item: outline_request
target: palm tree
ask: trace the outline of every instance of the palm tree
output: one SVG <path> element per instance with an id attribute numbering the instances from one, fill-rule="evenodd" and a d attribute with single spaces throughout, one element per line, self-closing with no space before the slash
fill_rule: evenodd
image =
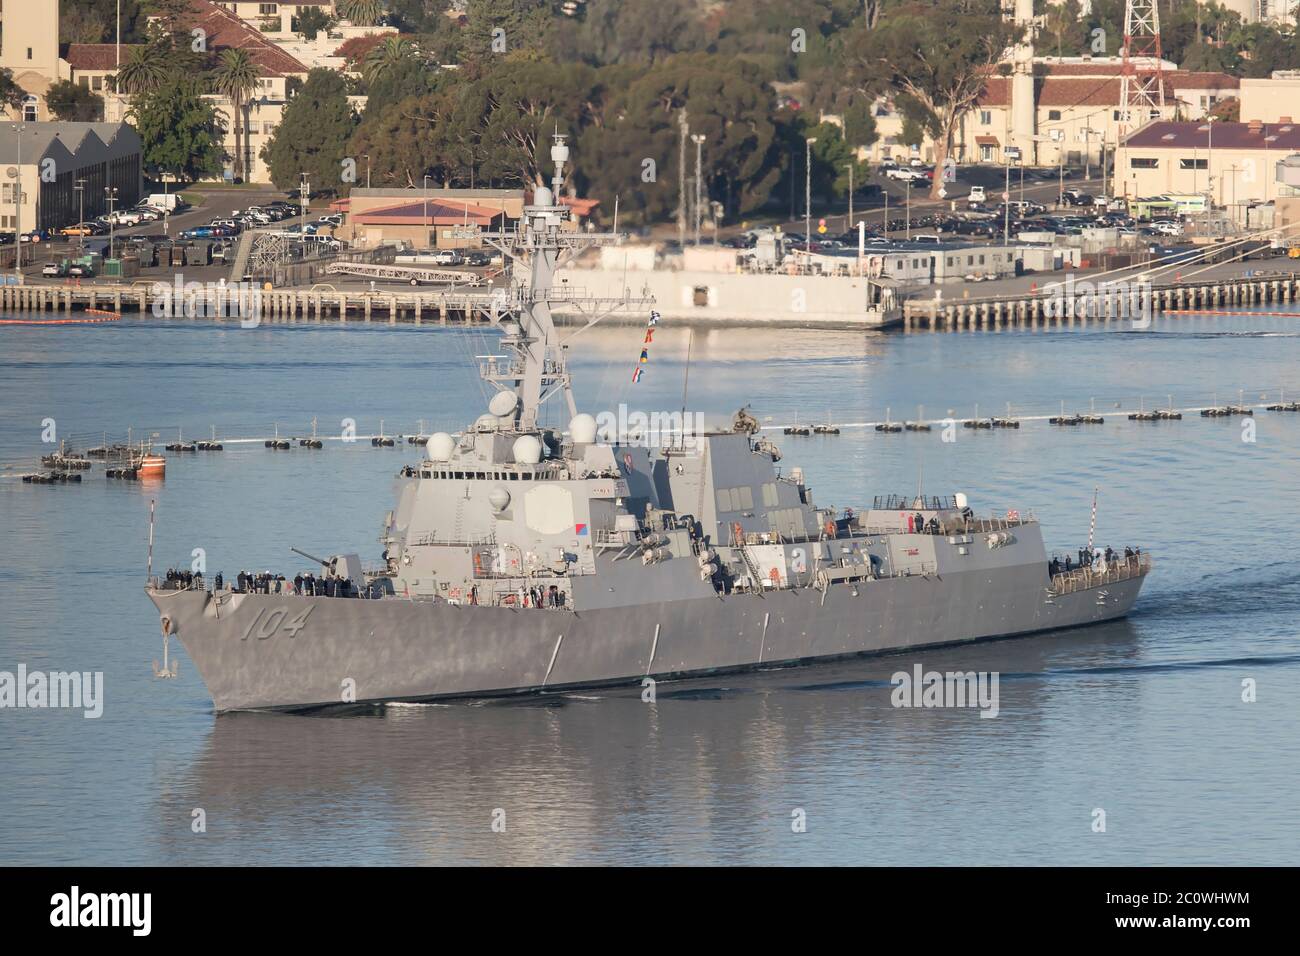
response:
<path id="1" fill-rule="evenodd" d="M 168 72 L 159 50 L 152 45 L 139 45 L 131 49 L 115 74 L 115 85 L 118 93 L 132 95 L 151 92 L 159 87 L 166 80 Z"/>
<path id="2" fill-rule="evenodd" d="M 353 24 L 359 26 L 365 26 L 374 25 L 384 13 L 384 3 L 380 0 L 339 0 L 337 7 L 341 15 Z"/>
<path id="3" fill-rule="evenodd" d="M 416 48 L 410 39 L 394 34 L 389 34 L 369 52 L 365 59 L 363 70 L 367 83 L 372 83 L 389 70 L 399 65 L 416 54 Z"/>
<path id="4" fill-rule="evenodd" d="M 260 72 L 245 49 L 232 49 L 222 51 L 219 64 L 212 75 L 212 84 L 215 91 L 232 101 L 234 113 L 235 150 L 234 173 L 236 179 L 243 179 L 245 175 L 244 163 L 243 136 L 245 122 L 244 105 L 256 88 Z"/>

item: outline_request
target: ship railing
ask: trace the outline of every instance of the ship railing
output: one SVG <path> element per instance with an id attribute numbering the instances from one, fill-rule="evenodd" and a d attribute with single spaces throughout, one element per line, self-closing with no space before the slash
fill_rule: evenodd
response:
<path id="1" fill-rule="evenodd" d="M 1149 573 L 1153 565 L 1150 554 L 1145 553 L 1129 557 L 1122 557 L 1109 563 L 1104 571 L 1088 568 L 1059 573 L 1051 577 L 1051 589 L 1058 595 L 1078 592 L 1143 576 Z"/>
<path id="2" fill-rule="evenodd" d="M 461 538 L 451 538 L 441 537 L 434 533 L 427 533 L 408 543 L 412 546 L 459 546 L 496 545 L 496 539 L 495 534 L 489 533 L 478 535 L 472 535 Z"/>
<path id="3" fill-rule="evenodd" d="M 933 532 L 926 530 L 910 532 L 896 526 L 876 525 L 859 526 L 856 531 L 869 535 L 916 533 L 931 534 L 938 536 L 961 534 L 973 534 L 1007 530 L 1036 522 L 1036 517 L 1032 511 L 1023 511 L 1013 518 L 995 517 L 940 521 L 937 530 Z"/>

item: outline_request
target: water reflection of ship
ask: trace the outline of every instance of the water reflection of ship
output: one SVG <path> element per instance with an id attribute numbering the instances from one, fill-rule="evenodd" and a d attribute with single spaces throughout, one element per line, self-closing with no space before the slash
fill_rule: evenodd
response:
<path id="1" fill-rule="evenodd" d="M 193 763 L 160 788 L 159 819 L 189 820 L 193 807 L 204 807 L 212 835 L 241 834 L 206 850 L 209 863 L 235 857 L 254 845 L 264 862 L 323 862 L 345 851 L 352 863 L 497 864 L 756 862 L 782 850 L 753 838 L 788 828 L 790 783 L 801 773 L 832 777 L 798 798 L 832 800 L 834 788 L 860 787 L 863 806 L 899 798 L 880 790 L 884 778 L 931 787 L 937 767 L 951 767 L 954 753 L 982 762 L 991 735 L 1013 738 L 1024 761 L 1048 760 L 1055 736 L 1044 731 L 1054 699 L 1083 680 L 1098 709 L 1108 706 L 1109 695 L 1133 695 L 1130 677 L 1109 682 L 1090 671 L 1138 661 L 1137 626 L 1122 620 L 1052 635 L 748 674 L 659 684 L 654 705 L 642 702 L 640 688 L 577 694 L 543 702 L 399 706 L 342 717 L 231 713 L 215 717 L 206 744 Z M 988 721 L 969 709 L 898 710 L 892 706 L 890 676 L 919 662 L 928 669 L 1000 671 L 1002 715 Z M 188 829 L 181 827 L 172 847 L 177 855 L 193 853 Z M 506 833 L 491 831 L 492 813 L 505 810 Z"/>

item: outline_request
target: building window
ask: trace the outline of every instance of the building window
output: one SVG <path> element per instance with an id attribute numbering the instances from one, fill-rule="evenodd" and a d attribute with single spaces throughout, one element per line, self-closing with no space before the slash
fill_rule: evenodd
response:
<path id="1" fill-rule="evenodd" d="M 89 77 L 85 75 L 81 75 L 79 79 L 80 86 L 84 88 L 89 88 Z"/>
<path id="2" fill-rule="evenodd" d="M 1207 159 L 1195 158 L 1189 159 L 1183 157 L 1180 161 L 1180 168 L 1183 170 L 1203 170 L 1208 168 L 1208 163 Z"/>
<path id="3" fill-rule="evenodd" d="M 92 78 L 91 85 L 91 90 L 100 91 L 103 87 L 103 76 L 96 76 Z"/>
<path id="4" fill-rule="evenodd" d="M 261 3 L 259 6 L 259 15 L 269 16 L 278 14 L 278 4 L 274 3 Z"/>
<path id="5" fill-rule="evenodd" d="M 980 124 L 987 126 L 992 124 L 992 114 L 990 110 L 981 110 L 979 114 Z"/>
<path id="6" fill-rule="evenodd" d="M 1152 158 L 1135 157 L 1130 160 L 1130 168 L 1139 169 L 1153 169 L 1158 168 L 1158 159 Z"/>
<path id="7" fill-rule="evenodd" d="M 992 161 L 994 157 L 994 147 L 990 145 L 981 145 L 980 150 L 981 156 L 981 160 L 987 162 Z"/>
<path id="8" fill-rule="evenodd" d="M 1059 121 L 1061 118 L 1061 110 L 1049 110 L 1048 115 L 1048 121 Z"/>
<path id="9" fill-rule="evenodd" d="M 26 57 L 29 61 L 33 59 L 33 48 L 28 47 L 30 48 L 26 48 Z"/>

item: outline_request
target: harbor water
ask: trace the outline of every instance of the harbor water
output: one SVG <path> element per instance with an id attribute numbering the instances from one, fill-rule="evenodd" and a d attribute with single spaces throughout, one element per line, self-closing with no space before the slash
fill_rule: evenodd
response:
<path id="1" fill-rule="evenodd" d="M 1300 414 L 1257 410 L 1254 416 L 1139 423 L 1116 411 L 1194 406 L 1300 398 L 1300 320 L 1248 314 L 1157 319 L 1149 330 L 1113 326 L 937 335 L 658 327 L 640 382 L 632 383 L 645 329 L 596 327 L 572 340 L 571 357 L 581 411 L 732 413 L 747 402 L 822 505 L 862 508 L 877 494 L 967 494 L 977 512 L 1033 511 L 1050 548 L 1073 554 L 1085 544 L 1097 488 L 1096 541 L 1151 552 L 1156 566 L 1130 619 L 1102 626 L 977 645 L 657 685 L 652 702 L 636 687 L 516 701 L 397 706 L 335 716 L 215 715 L 198 675 L 178 645 L 179 678 L 155 679 L 152 663 L 163 655 L 157 614 L 143 593 L 150 500 L 157 501 L 154 570 L 205 562 L 209 572 L 308 570 L 291 545 L 317 555 L 353 551 L 374 562 L 397 470 L 418 457 L 414 445 L 376 448 L 363 436 L 460 429 L 486 408 L 475 357 L 495 352 L 492 331 L 361 323 L 260 325 L 127 318 L 104 326 L 0 327 L 0 670 L 103 672 L 103 716 L 88 720 L 79 709 L 0 708 L 0 864 L 1296 864 L 1300 851 L 1294 796 L 1300 784 L 1300 571 L 1297 564 Z M 170 454 L 162 483 L 107 481 L 98 466 L 78 485 L 32 486 L 13 477 L 51 450 L 42 433 L 85 447 L 128 437 L 258 439 L 210 453 Z M 998 716 L 986 720 L 976 708 L 896 708 L 891 676 L 922 669 L 998 673 Z M 863 421 L 1053 415 L 1095 409 L 1105 424 L 1058 429 L 1036 418 L 1015 429 L 879 433 Z M 310 435 L 314 418 L 324 449 L 268 450 L 261 437 Z M 780 425 L 839 423 L 839 436 L 783 436 Z M 333 441 L 351 424 L 361 441 Z"/>

